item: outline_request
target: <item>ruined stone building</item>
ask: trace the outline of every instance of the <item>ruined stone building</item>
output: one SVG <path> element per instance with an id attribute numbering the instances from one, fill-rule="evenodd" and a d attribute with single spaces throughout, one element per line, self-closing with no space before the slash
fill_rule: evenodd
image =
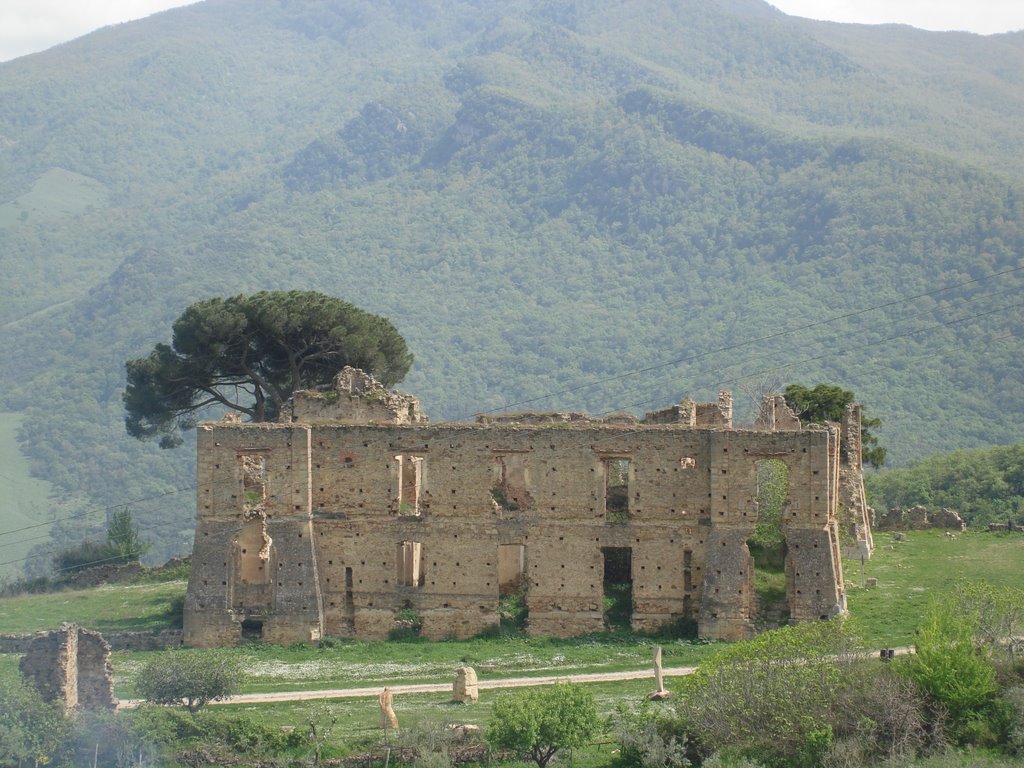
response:
<path id="1" fill-rule="evenodd" d="M 115 709 L 117 703 L 114 696 L 110 658 L 110 647 L 99 634 L 74 624 L 66 623 L 56 630 L 37 633 L 28 639 L 28 644 L 19 666 L 22 676 L 33 685 L 46 702 L 59 702 L 68 710 L 94 711 Z"/>
<path id="2" fill-rule="evenodd" d="M 859 463 L 859 412 L 852 406 L 843 425 L 803 426 L 780 399 L 767 398 L 754 429 L 734 429 L 730 394 L 709 405 L 684 402 L 640 419 L 626 415 L 604 418 L 558 413 L 479 417 L 475 423 L 429 424 L 414 397 L 387 391 L 364 373 L 346 368 L 333 391 L 297 393 L 287 423 L 207 422 L 198 428 L 198 511 L 191 575 L 185 605 L 184 641 L 195 646 L 231 645 L 248 636 L 278 643 L 315 640 L 322 636 L 386 638 L 406 608 L 420 617 L 424 637 L 469 637 L 499 624 L 499 594 L 525 587 L 530 634 L 568 636 L 602 630 L 604 597 L 615 570 L 631 591 L 633 628 L 648 631 L 681 619 L 695 619 L 704 638 L 738 639 L 751 635 L 757 609 L 748 541 L 758 516 L 758 469 L 766 461 L 783 462 L 789 473 L 782 527 L 786 545 L 787 599 L 790 621 L 826 619 L 846 611 L 840 549 L 871 550 Z"/>

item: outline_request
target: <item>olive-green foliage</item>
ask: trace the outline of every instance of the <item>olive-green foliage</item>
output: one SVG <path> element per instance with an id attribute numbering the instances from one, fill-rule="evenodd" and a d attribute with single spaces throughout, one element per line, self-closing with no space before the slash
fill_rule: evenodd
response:
<path id="1" fill-rule="evenodd" d="M 869 475 L 865 480 L 871 503 L 879 508 L 904 507 L 920 504 L 933 508 L 947 507 L 957 510 L 972 526 L 979 527 L 991 522 L 1011 522 L 1024 527 L 1024 442 L 1011 445 L 938 454 L 906 467 Z"/>
<path id="2" fill-rule="evenodd" d="M 207 711 L 191 716 L 179 710 L 169 710 L 146 706 L 124 714 L 126 722 L 123 726 L 134 740 L 143 745 L 158 749 L 171 756 L 183 749 L 201 749 L 230 761 L 243 755 L 250 759 L 277 757 L 302 751 L 311 746 L 316 749 L 307 738 L 307 734 L 300 729 L 286 731 L 263 723 L 258 718 L 238 713 L 216 713 Z"/>
<path id="3" fill-rule="evenodd" d="M 611 730 L 619 745 L 619 757 L 616 764 L 624 768 L 685 768 L 691 764 L 686 753 L 687 739 L 685 734 L 679 734 L 668 712 L 646 700 L 641 704 L 632 706 L 622 703 L 611 718 Z"/>
<path id="4" fill-rule="evenodd" d="M 0 679 L 0 766 L 40 765 L 48 763 L 58 757 L 66 747 L 69 730 L 69 724 L 58 704 L 46 704 L 33 688 L 21 682 Z"/>
<path id="5" fill-rule="evenodd" d="M 788 497 L 788 469 L 784 461 L 768 459 L 758 462 L 757 473 L 757 523 L 751 538 L 752 543 L 765 550 L 780 549 L 783 543 L 782 526 L 782 518 L 785 504 Z"/>
<path id="6" fill-rule="evenodd" d="M 1006 585 L 998 586 L 986 582 L 960 579 L 953 589 L 951 608 L 957 615 L 967 617 L 969 625 L 973 628 L 974 643 L 997 667 L 1004 676 L 1012 676 L 1020 672 L 1019 666 L 1024 660 L 1021 655 L 1019 640 L 1024 634 L 1024 588 Z M 1010 638 L 1017 638 L 1018 642 L 1009 642 Z"/>
<path id="7" fill-rule="evenodd" d="M 487 730 L 487 740 L 493 748 L 510 750 L 525 756 L 543 768 L 559 750 L 577 748 L 586 744 L 599 730 L 600 722 L 593 697 L 585 687 L 570 683 L 559 683 L 555 685 L 503 693 L 495 700 L 491 724 Z"/>
<path id="8" fill-rule="evenodd" d="M 250 296 L 239 295 L 226 299 L 214 298 L 189 305 L 173 326 L 173 344 L 157 344 L 149 356 L 126 362 L 127 386 L 124 395 L 127 433 L 139 439 L 160 437 L 162 448 L 181 444 L 180 431 L 194 425 L 196 414 L 213 405 L 244 413 L 255 421 L 269 420 L 280 414 L 293 391 L 329 384 L 346 364 L 372 373 L 387 387 L 402 379 L 413 361 L 404 340 L 387 319 L 363 311 L 349 303 L 312 291 L 263 291 Z"/>
<path id="9" fill-rule="evenodd" d="M 138 530 L 133 522 L 131 511 L 125 507 L 114 511 L 107 528 L 106 541 L 87 539 L 78 544 L 61 550 L 53 558 L 53 569 L 58 577 L 98 565 L 114 565 L 138 562 L 140 558 L 150 547 L 149 543 L 142 541 Z"/>
<path id="10" fill-rule="evenodd" d="M 161 654 L 150 661 L 137 673 L 135 687 L 142 698 L 154 704 L 173 706 L 184 705 L 193 715 L 207 703 L 229 697 L 238 691 L 242 684 L 244 675 L 241 662 L 237 655 L 227 652 L 205 652 L 180 650 Z"/>
<path id="11" fill-rule="evenodd" d="M 856 671 L 862 646 L 849 621 L 812 622 L 766 632 L 749 641 L 736 643 L 700 666 L 695 674 L 682 679 L 675 687 L 678 727 L 704 756 L 727 748 L 763 760 L 781 761 L 783 765 L 811 764 L 830 742 L 836 709 L 862 681 Z"/>

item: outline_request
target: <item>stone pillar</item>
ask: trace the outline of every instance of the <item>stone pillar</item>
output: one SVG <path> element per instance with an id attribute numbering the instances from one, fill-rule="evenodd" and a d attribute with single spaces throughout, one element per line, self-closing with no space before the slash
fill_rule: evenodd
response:
<path id="1" fill-rule="evenodd" d="M 114 709 L 116 705 L 113 690 L 110 662 L 110 646 L 99 634 L 72 624 L 64 624 L 59 630 L 37 633 L 30 641 L 27 650 L 20 663 L 20 670 L 23 677 L 39 691 L 45 701 L 60 701 L 66 709 Z"/>
<path id="2" fill-rule="evenodd" d="M 456 674 L 453 686 L 453 700 L 460 703 L 476 703 L 479 699 L 478 679 L 475 670 L 471 667 L 460 667 L 456 669 Z"/>

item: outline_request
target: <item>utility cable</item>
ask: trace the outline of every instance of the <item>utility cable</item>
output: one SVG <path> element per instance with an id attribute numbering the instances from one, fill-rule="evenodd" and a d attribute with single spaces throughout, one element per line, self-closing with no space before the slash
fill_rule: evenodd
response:
<path id="1" fill-rule="evenodd" d="M 477 412 L 478 416 L 500 412 L 553 397 L 576 392 L 595 386 L 613 382 L 666 367 L 695 361 L 712 354 L 731 351 L 752 345 L 776 339 L 813 328 L 935 295 L 957 288 L 986 281 L 1024 270 L 1024 264 L 986 276 L 964 281 L 936 289 L 882 303 L 858 310 L 833 316 L 792 328 L 681 358 L 654 364 L 625 373 L 603 378 L 522 400 L 506 403 L 499 407 Z M 467 414 L 466 418 L 473 414 Z"/>

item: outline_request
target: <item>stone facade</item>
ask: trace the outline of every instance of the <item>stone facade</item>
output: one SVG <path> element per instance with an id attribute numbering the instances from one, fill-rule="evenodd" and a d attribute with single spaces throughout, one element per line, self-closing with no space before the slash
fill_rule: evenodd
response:
<path id="1" fill-rule="evenodd" d="M 274 424 L 204 423 L 198 428 L 198 516 L 184 619 L 184 643 L 196 646 L 231 645 L 248 636 L 280 643 L 317 640 L 321 636 L 387 638 L 400 611 L 412 609 L 426 638 L 468 637 L 498 625 L 499 594 L 525 586 L 530 634 L 568 636 L 604 629 L 603 603 L 613 561 L 628 574 L 632 597 L 632 627 L 648 631 L 681 619 L 695 619 L 704 638 L 739 639 L 752 634 L 755 609 L 752 560 L 746 543 L 757 520 L 757 466 L 764 459 L 781 460 L 788 468 L 788 498 L 782 524 L 786 541 L 789 616 L 792 621 L 827 619 L 845 611 L 838 517 L 843 471 L 839 425 L 802 427 L 782 417 L 783 429 L 734 430 L 729 393 L 710 404 L 683 403 L 640 419 L 627 415 L 594 419 L 576 413 L 489 416 L 471 424 L 427 424 L 414 398 L 365 387 L 375 393 L 369 406 L 355 392 L 300 394 L 296 400 L 316 401 L 316 408 L 295 408 L 295 421 Z M 360 423 L 371 405 L 386 402 L 392 421 L 377 411 L 372 423 Z"/>
<path id="2" fill-rule="evenodd" d="M 114 696 L 110 662 L 110 647 L 99 634 L 73 624 L 65 624 L 58 630 L 38 633 L 31 637 L 20 663 L 20 670 L 23 677 L 36 687 L 46 701 L 59 701 L 69 710 L 79 709 L 95 711 L 101 709 L 113 710 L 117 703 Z"/>

